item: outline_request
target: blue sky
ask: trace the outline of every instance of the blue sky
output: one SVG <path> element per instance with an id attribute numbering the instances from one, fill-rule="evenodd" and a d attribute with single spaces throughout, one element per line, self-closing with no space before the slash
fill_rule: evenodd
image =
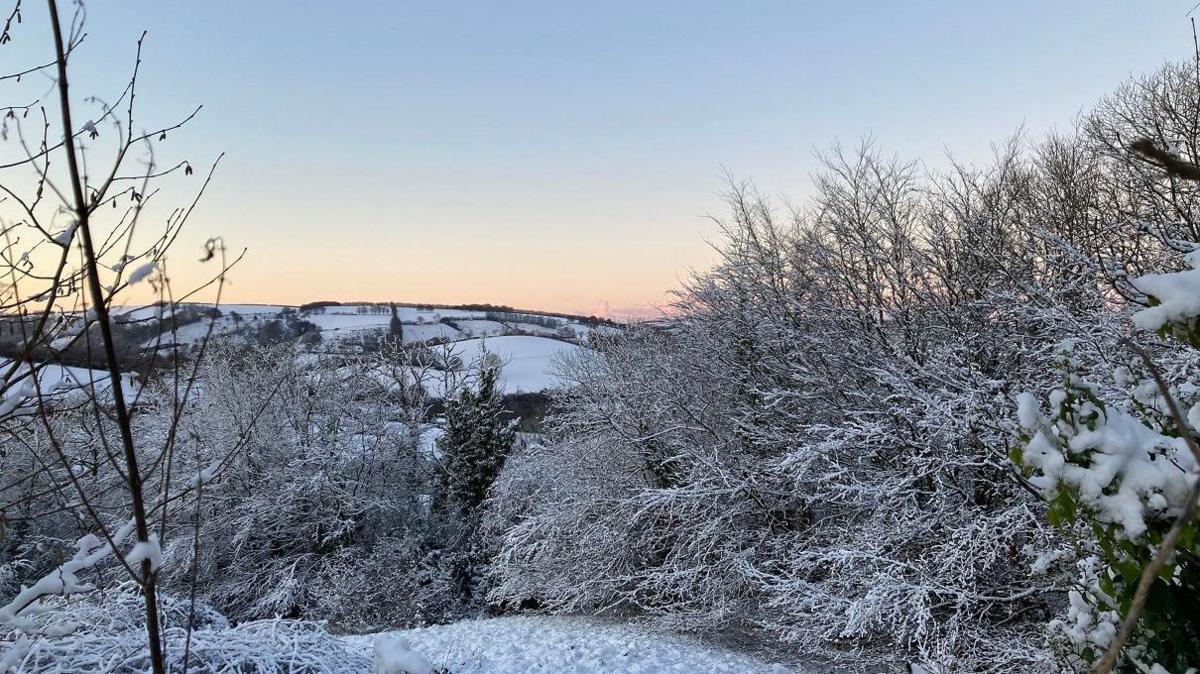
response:
<path id="1" fill-rule="evenodd" d="M 182 246 L 194 246 L 216 232 L 250 252 L 229 292 L 235 300 L 385 299 L 446 302 L 486 301 L 546 309 L 590 311 L 603 301 L 617 309 L 658 302 L 690 269 L 710 263 L 713 225 L 702 216 L 722 213 L 723 174 L 754 180 L 764 192 L 803 199 L 817 165 L 813 150 L 873 135 L 881 148 L 938 167 L 947 148 L 966 159 L 980 159 L 1021 125 L 1034 135 L 1063 126 L 1127 77 L 1191 55 L 1191 30 L 1186 17 L 1195 1 L 1127 2 L 658 2 L 335 2 L 122 0 L 89 3 L 89 36 L 76 62 L 76 94 L 118 92 L 131 62 L 133 42 L 147 28 L 141 116 L 148 123 L 176 118 L 202 102 L 206 110 L 187 131 L 172 135 L 163 151 L 202 164 L 224 150 L 228 155 Z M 26 3 L 27 30 L 1 54 L 20 61 L 46 52 L 41 3 Z"/>

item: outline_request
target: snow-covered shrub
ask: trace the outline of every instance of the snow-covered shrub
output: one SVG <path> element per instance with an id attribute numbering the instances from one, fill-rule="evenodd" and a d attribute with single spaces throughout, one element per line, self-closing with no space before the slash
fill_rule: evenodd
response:
<path id="1" fill-rule="evenodd" d="M 364 630 L 441 619 L 454 611 L 453 602 L 437 599 L 446 585 L 436 574 L 436 527 L 429 514 L 436 467 L 422 442 L 420 401 L 412 401 L 406 365 L 390 369 L 379 354 L 354 362 L 297 354 L 289 348 L 261 349 L 233 344 L 215 350 L 202 373 L 203 385 L 181 426 L 187 442 L 178 471 L 189 478 L 209 466 L 219 466 L 222 478 L 205 485 L 198 508 L 181 509 L 165 551 L 170 561 L 165 579 L 175 587 L 186 587 L 195 572 L 200 595 L 237 620 L 282 616 L 328 620 L 341 629 Z M 198 537 L 191 531 L 198 516 Z"/>
<path id="2" fill-rule="evenodd" d="M 767 519 L 787 513 L 771 513 L 771 484 L 753 488 L 745 481 L 760 458 L 738 452 L 738 440 L 718 412 L 732 389 L 718 381 L 707 381 L 693 363 L 673 357 L 670 338 L 650 330 L 634 330 L 619 339 L 596 339 L 601 356 L 594 358 L 582 351 L 567 366 L 566 376 L 577 384 L 559 403 L 566 412 L 557 418 L 550 441 L 514 455 L 498 483 L 489 526 L 500 533 L 503 548 L 491 567 L 499 585 L 494 598 L 516 604 L 529 600 L 560 611 L 647 611 L 678 626 L 708 626 L 725 621 L 738 622 L 759 601 L 740 571 L 748 560 L 743 550 L 763 541 Z M 689 423 L 683 420 L 708 408 L 713 417 Z"/>
<path id="3" fill-rule="evenodd" d="M 1082 669 L 1093 667 L 1114 642 L 1120 625 L 1130 611 L 1143 574 L 1175 526 L 1183 525 L 1174 552 L 1150 585 L 1146 607 L 1123 651 L 1127 667 L 1163 667 L 1170 672 L 1184 672 L 1200 665 L 1200 538 L 1200 527 L 1195 518 L 1197 481 L 1200 477 L 1200 453 L 1195 451 L 1200 408 L 1200 353 L 1189 353 L 1172 361 L 1164 392 L 1149 372 L 1135 377 L 1142 363 L 1115 368 L 1112 394 L 1079 375 L 1086 368 L 1076 353 L 1073 339 L 1060 345 L 1062 381 L 1048 396 L 1047 411 L 1031 393 L 1020 396 L 1019 420 L 1025 444 L 1013 458 L 1028 468 L 1031 483 L 1049 500 L 1049 521 L 1066 529 L 1086 531 L 1080 546 L 1089 554 L 1080 562 L 1080 580 L 1071 592 L 1068 616 L 1051 624 L 1053 637 Z M 1133 323 L 1194 345 L 1200 344 L 1200 297 L 1195 268 L 1184 271 L 1134 278 L 1130 284 L 1149 295 L 1152 306 L 1133 315 Z M 1190 410 L 1180 426 L 1171 409 Z"/>
<path id="4" fill-rule="evenodd" d="M 1101 196 L 1101 217 L 1126 229 L 1092 247 L 1095 256 L 1112 280 L 1113 303 L 1142 305 L 1121 332 L 1132 335 L 1100 358 L 1081 352 L 1082 334 L 1059 346 L 1060 379 L 1043 406 L 1037 395 L 1022 393 L 1018 415 L 1023 445 L 1013 456 L 1030 473 L 1030 482 L 1049 500 L 1048 520 L 1071 534 L 1082 553 L 1066 616 L 1051 622 L 1051 637 L 1078 670 L 1117 665 L 1122 671 L 1189 672 L 1200 663 L 1195 635 L 1199 632 L 1200 544 L 1195 515 L 1200 456 L 1197 446 L 1197 374 L 1200 364 L 1200 278 L 1200 222 L 1197 209 L 1200 184 L 1178 168 L 1196 166 L 1198 133 L 1193 121 L 1200 110 L 1200 82 L 1193 63 L 1168 65 L 1154 74 L 1126 83 L 1084 120 L 1083 139 L 1098 159 L 1095 184 Z M 1163 342 L 1128 327 L 1157 333 Z M 1129 639 L 1121 642 L 1127 622 Z"/>
<path id="5" fill-rule="evenodd" d="M 163 507 L 153 505 L 156 539 L 162 542 L 161 580 L 169 591 L 187 595 L 194 582 L 197 595 L 238 622 L 280 616 L 326 620 L 338 630 L 362 631 L 448 620 L 469 610 L 458 589 L 452 546 L 458 534 L 438 510 L 440 463 L 432 442 L 436 431 L 425 422 L 430 406 L 415 378 L 426 365 L 391 347 L 359 358 L 302 353 L 290 347 L 262 347 L 235 339 L 211 343 L 186 405 L 181 405 L 171 377 L 151 379 L 134 418 L 134 430 L 154 472 L 156 494 L 167 490 L 175 496 Z M 15 448 L 0 460 L 6 475 L 29 472 L 30 480 L 1 484 L 0 583 L 10 588 L 0 605 L 73 554 L 74 541 L 90 532 L 50 486 L 72 478 L 66 469 L 40 467 L 59 451 L 80 481 L 89 504 L 104 513 L 119 505 L 121 477 L 97 443 L 96 424 L 110 423 L 87 408 L 62 410 L 44 424 L 37 420 L 12 421 L 4 427 Z"/>
<path id="6" fill-rule="evenodd" d="M 1006 239 L 953 243 L 951 236 L 982 236 L 974 221 L 943 219 L 936 248 L 922 241 L 917 215 L 926 212 L 909 170 L 868 153 L 835 164 L 812 212 L 781 224 L 766 203 L 737 193 L 722 266 L 698 278 L 679 300 L 680 317 L 666 330 L 646 329 L 594 343 L 564 374 L 577 385 L 562 396 L 548 443 L 512 457 L 493 498 L 490 524 L 502 533 L 502 552 L 493 563 L 497 601 L 537 603 L 561 611 L 637 610 L 687 628 L 757 628 L 794 643 L 798 649 L 864 665 L 907 658 L 968 668 L 994 663 L 1031 669 L 1052 667 L 1033 626 L 1051 616 L 1056 588 L 1052 580 L 1026 573 L 1032 557 L 1058 548 L 1054 533 L 1040 521 L 1040 506 L 1006 460 L 1012 382 L 1045 380 L 1048 355 L 1027 344 L 1085 318 L 1050 301 L 1057 293 L 1091 309 L 1102 301 L 1084 280 L 1056 289 L 1045 288 L 1026 264 L 1032 255 L 1055 255 L 1050 245 L 1034 251 L 1000 247 Z M 1009 177 L 981 176 L 965 187 L 981 201 L 1000 192 Z M 1017 295 L 1019 282 L 1051 298 L 1040 307 Z"/>
<path id="7" fill-rule="evenodd" d="M 189 672 L 212 674 L 219 672 L 322 674 L 369 671 L 370 660 L 365 653 L 333 635 L 318 623 L 274 619 L 244 622 L 233 626 L 213 608 L 201 602 L 194 605 L 185 597 L 162 595 L 160 604 L 166 665 L 169 671 L 183 671 L 185 661 Z M 45 602 L 36 610 L 37 637 L 14 633 L 0 635 L 0 672 L 11 671 L 27 674 L 100 671 L 133 674 L 148 671 L 149 661 L 144 642 L 143 601 L 128 584 L 105 592 L 93 592 L 68 600 L 57 599 Z M 191 615 L 194 629 L 185 629 Z"/>

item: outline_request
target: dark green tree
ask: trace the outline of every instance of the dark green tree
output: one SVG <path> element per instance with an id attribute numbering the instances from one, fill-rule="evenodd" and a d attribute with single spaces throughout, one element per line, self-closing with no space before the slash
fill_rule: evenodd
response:
<path id="1" fill-rule="evenodd" d="M 516 435 L 516 422 L 503 420 L 502 400 L 497 387 L 500 367 L 486 357 L 480 360 L 478 387 L 464 389 L 455 399 L 447 401 L 445 433 L 437 442 L 442 455 L 440 477 L 440 509 L 445 517 L 449 542 L 439 562 L 445 566 L 454 589 L 465 605 L 471 605 L 486 593 L 480 586 L 483 581 L 480 571 L 486 562 L 488 546 L 481 533 L 479 524 L 482 507 L 512 448 Z"/>
<path id="2" fill-rule="evenodd" d="M 391 317 L 389 325 L 389 337 L 394 341 L 398 343 L 403 343 L 403 325 L 398 313 L 397 309 L 394 303 L 390 303 Z"/>
<path id="3" fill-rule="evenodd" d="M 515 423 L 503 419 L 502 399 L 497 387 L 500 368 L 485 359 L 481 365 L 477 389 L 465 388 L 456 399 L 446 402 L 446 432 L 437 442 L 442 454 L 442 487 L 447 506 L 469 520 L 486 498 L 514 443 L 516 435 Z"/>

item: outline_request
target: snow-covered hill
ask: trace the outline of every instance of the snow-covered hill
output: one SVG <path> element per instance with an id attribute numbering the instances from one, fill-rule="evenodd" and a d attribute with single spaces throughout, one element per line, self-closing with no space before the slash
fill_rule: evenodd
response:
<path id="1" fill-rule="evenodd" d="M 444 345 L 444 350 L 466 366 L 488 355 L 494 356 L 501 366 L 500 389 L 503 394 L 534 393 L 567 385 L 558 372 L 556 365 L 561 358 L 570 356 L 585 347 L 564 340 L 525 335 L 509 335 L 485 338 L 478 338 L 455 341 Z M 425 372 L 421 380 L 432 397 L 442 397 L 456 374 L 435 370 Z"/>
<path id="2" fill-rule="evenodd" d="M 183 304 L 174 308 L 163 305 L 124 308 L 115 312 L 119 322 L 128 325 L 144 325 L 177 319 L 175 328 L 145 340 L 146 348 L 199 342 L 207 333 L 211 317 L 213 334 L 253 333 L 276 321 L 299 325 L 301 330 L 318 332 L 322 342 L 330 347 L 358 343 L 365 339 L 382 337 L 390 331 L 392 315 L 389 306 L 353 304 L 344 305 L 304 306 L 250 304 L 222 304 L 216 310 L 206 305 Z M 405 343 L 458 340 L 509 335 L 532 335 L 584 342 L 594 331 L 609 332 L 618 329 L 602 321 L 573 316 L 551 315 L 513 310 L 486 310 L 405 306 L 395 309 L 402 324 Z"/>
<path id="3" fill-rule="evenodd" d="M 472 367 L 480 358 L 490 357 L 503 367 L 500 383 L 503 394 L 536 393 L 563 386 L 557 367 L 558 360 L 586 348 L 595 335 L 620 330 L 617 326 L 599 319 L 503 309 L 406 306 L 395 308 L 405 345 L 422 347 L 435 356 L 435 367 L 412 366 L 413 380 L 419 380 L 431 397 L 442 397 L 469 378 Z M 150 351 L 197 345 L 210 336 L 264 343 L 294 342 L 307 353 L 326 354 L 340 358 L 375 351 L 393 331 L 393 308 L 386 304 L 329 304 L 296 306 L 253 304 L 206 305 L 182 304 L 124 308 L 115 312 L 118 324 L 130 335 L 136 349 Z"/>
<path id="4" fill-rule="evenodd" d="M 35 410 L 40 397 L 43 403 L 78 394 L 90 395 L 94 393 L 102 399 L 109 399 L 111 384 L 108 372 L 100 370 L 65 366 L 55 363 L 36 365 L 32 375 L 28 364 L 22 363 L 14 366 L 12 359 L 0 357 L 0 415 Z M 138 390 L 135 374 L 126 374 L 121 377 L 122 390 L 128 399 L 134 397 Z"/>

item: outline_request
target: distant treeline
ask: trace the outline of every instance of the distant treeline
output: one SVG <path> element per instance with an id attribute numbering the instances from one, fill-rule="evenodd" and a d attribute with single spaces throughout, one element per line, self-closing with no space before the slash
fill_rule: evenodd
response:
<path id="1" fill-rule="evenodd" d="M 581 322 L 591 326 L 604 325 L 619 327 L 621 323 L 607 318 L 591 315 L 587 316 L 567 313 L 519 309 L 506 305 L 497 305 L 485 303 L 465 304 L 434 304 L 426 303 L 354 301 L 350 302 L 328 301 L 317 301 L 299 305 L 299 311 L 306 311 L 321 308 L 343 306 L 368 306 L 387 307 L 393 304 L 397 307 L 410 308 L 422 310 L 453 310 L 478 311 L 490 314 L 513 316 L 506 319 L 488 319 L 513 321 L 522 320 L 518 317 L 539 316 L 553 318 L 564 318 Z M 525 322 L 541 322 L 525 320 Z"/>

